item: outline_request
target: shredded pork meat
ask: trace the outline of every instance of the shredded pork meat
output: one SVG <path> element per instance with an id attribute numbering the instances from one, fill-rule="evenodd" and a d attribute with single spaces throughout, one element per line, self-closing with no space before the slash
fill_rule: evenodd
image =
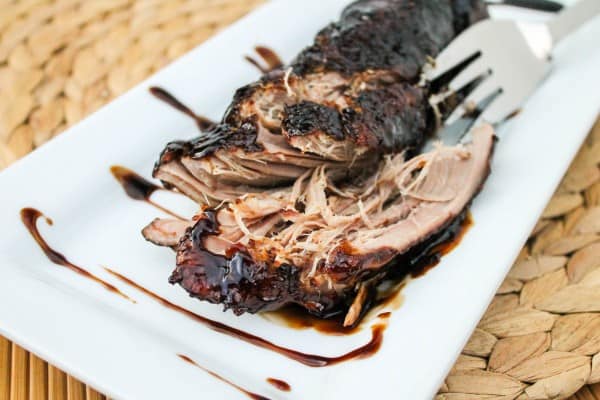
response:
<path id="1" fill-rule="evenodd" d="M 327 167 L 319 167 L 297 179 L 293 185 L 283 189 L 247 194 L 198 215 L 196 224 L 190 227 L 193 222 L 154 221 L 143 233 L 155 243 L 173 244 L 169 240 L 176 229 L 188 228 L 177 248 L 178 266 L 171 279 L 180 284 L 194 295 L 211 298 L 239 312 L 277 308 L 289 303 L 301 304 L 316 313 L 327 314 L 337 304 L 329 304 L 330 298 L 343 298 L 363 281 L 370 279 L 381 280 L 388 264 L 446 227 L 464 211 L 487 177 L 494 140 L 493 128 L 486 126 L 475 132 L 473 143 L 448 147 L 440 144 L 433 151 L 405 160 L 403 155 L 386 156 L 380 163 L 375 173 L 363 176 L 355 183 L 336 184 L 329 176 Z M 278 278 L 278 273 L 294 270 L 294 285 L 274 296 L 266 288 L 250 298 L 244 296 Z M 237 260 L 237 273 L 245 277 L 249 289 L 236 280 L 230 281 L 233 260 Z M 220 263 L 205 261 L 218 256 Z M 326 298 L 327 302 L 321 303 L 314 298 Z M 214 282 L 208 277 L 221 277 Z M 206 231 L 207 220 L 212 228 Z M 231 293 L 238 293 L 238 297 L 231 297 Z M 156 239 L 164 233 L 165 239 Z"/>

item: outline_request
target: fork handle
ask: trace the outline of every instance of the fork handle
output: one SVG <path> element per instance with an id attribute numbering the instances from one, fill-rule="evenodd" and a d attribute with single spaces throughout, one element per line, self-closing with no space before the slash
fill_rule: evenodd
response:
<path id="1" fill-rule="evenodd" d="M 600 14 L 600 0 L 580 0 L 574 5 L 565 9 L 554 19 L 548 22 L 548 27 L 552 37 L 554 46 L 585 23 Z"/>
<path id="2" fill-rule="evenodd" d="M 546 12 L 557 12 L 561 11 L 564 7 L 562 4 L 552 0 L 504 0 L 497 2 L 493 2 L 489 1 L 488 4 L 499 4 L 512 6 Z"/>

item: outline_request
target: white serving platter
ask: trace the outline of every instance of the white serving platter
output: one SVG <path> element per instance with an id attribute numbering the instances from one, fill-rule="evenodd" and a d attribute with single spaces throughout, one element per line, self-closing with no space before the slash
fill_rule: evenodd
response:
<path id="1" fill-rule="evenodd" d="M 312 330 L 293 330 L 253 314 L 236 317 L 215 306 L 192 300 L 179 288 L 166 283 L 174 263 L 173 253 L 145 242 L 138 231 L 160 213 L 149 205 L 128 199 L 108 171 L 112 164 L 124 165 L 148 177 L 158 153 L 167 141 L 196 135 L 195 123 L 151 97 L 146 89 L 153 84 L 165 87 L 196 110 L 217 120 L 227 105 L 235 88 L 257 78 L 259 73 L 241 59 L 257 44 L 267 44 L 288 60 L 310 41 L 319 29 L 337 16 L 348 0 L 281 0 L 270 2 L 0 174 L 0 333 L 105 393 L 119 399 L 245 398 L 244 394 L 175 356 L 182 353 L 247 390 L 274 399 L 360 399 L 365 398 L 430 399 L 438 388 L 480 318 L 598 114 L 600 107 L 600 18 L 585 26 L 556 49 L 552 74 L 524 107 L 522 113 L 502 128 L 493 163 L 493 173 L 471 208 L 474 224 L 458 248 L 445 257 L 439 265 L 422 278 L 413 281 L 403 290 L 404 304 L 393 313 L 380 351 L 372 357 L 323 368 L 312 368 L 212 330 L 157 303 L 153 299 L 113 278 L 102 267 L 107 265 L 184 308 L 288 347 L 311 353 L 334 356 L 360 346 L 370 339 L 370 329 L 346 337 L 328 336 Z M 40 221 L 40 230 L 53 247 L 65 253 L 70 260 L 108 281 L 137 301 L 134 305 L 97 284 L 48 261 L 19 220 L 19 210 L 27 206 L 36 207 L 55 220 L 52 228 Z M 155 200 L 192 214 L 194 206 L 174 195 L 162 194 Z M 281 392 L 266 382 L 267 377 L 283 379 L 293 387 L 289 393 Z M 507 8 L 497 11 L 503 17 L 539 17 Z"/>

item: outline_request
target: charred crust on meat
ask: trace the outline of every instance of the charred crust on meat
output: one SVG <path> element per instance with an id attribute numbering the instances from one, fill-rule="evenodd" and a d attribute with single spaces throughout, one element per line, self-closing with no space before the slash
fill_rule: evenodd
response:
<path id="1" fill-rule="evenodd" d="M 337 109 L 309 101 L 303 101 L 285 108 L 285 117 L 282 124 L 284 130 L 288 136 L 303 136 L 322 132 L 327 134 L 337 140 L 341 140 L 345 138 L 344 128 L 342 124 L 342 119 Z"/>
<path id="2" fill-rule="evenodd" d="M 361 0 L 353 3 L 344 10 L 339 21 L 331 24 L 319 32 L 313 45 L 304 50 L 296 59 L 293 64 L 295 72 L 300 75 L 312 72 L 337 71 L 348 75 L 369 69 L 388 69 L 394 71 L 410 82 L 416 79 L 428 56 L 433 57 L 457 34 L 473 22 L 486 16 L 485 8 L 481 1 L 463 0 L 423 0 L 418 2 L 402 0 L 387 0 L 381 1 Z"/>
<path id="3" fill-rule="evenodd" d="M 223 122 L 232 125 L 238 124 L 243 118 L 241 115 L 241 108 L 245 101 L 252 101 L 251 98 L 258 92 L 262 90 L 267 90 L 271 88 L 278 88 L 283 86 L 284 71 L 280 69 L 276 69 L 264 75 L 257 81 L 239 88 L 235 92 L 232 101 L 224 114 Z"/>
<path id="4" fill-rule="evenodd" d="M 352 110 L 345 110 L 344 121 L 347 129 L 359 144 L 366 144 L 370 147 L 383 149 L 388 152 L 395 151 L 399 149 L 414 149 L 419 147 L 424 139 L 423 133 L 428 123 L 427 108 L 427 100 L 422 91 L 406 83 L 396 83 L 385 87 L 379 90 L 371 90 L 363 91 L 355 100 L 356 108 Z"/>
<path id="5" fill-rule="evenodd" d="M 218 234 L 219 230 L 215 210 L 206 210 L 201 218 L 193 227 L 189 228 L 180 242 L 177 254 L 178 265 L 168 281 L 173 284 L 178 283 L 188 291 L 191 296 L 200 298 L 216 304 L 223 304 L 226 310 L 230 308 L 238 315 L 247 312 L 253 313 L 270 308 L 270 303 L 276 303 L 272 307 L 277 307 L 282 298 L 286 298 L 291 286 L 298 280 L 293 275 L 298 272 L 292 268 L 284 266 L 274 269 L 263 263 L 254 261 L 241 245 L 230 248 L 225 256 L 215 254 L 206 249 L 203 243 L 205 237 Z"/>
<path id="6" fill-rule="evenodd" d="M 426 130 L 429 120 L 427 101 L 422 91 L 407 83 L 394 83 L 375 90 L 363 90 L 357 97 L 352 99 L 352 106 L 338 111 L 336 108 L 308 101 L 303 101 L 284 108 L 285 116 L 282 123 L 283 130 L 287 137 L 302 136 L 307 136 L 312 134 L 323 133 L 338 141 L 348 139 L 356 145 L 380 150 L 380 152 L 392 152 L 398 149 L 415 149 L 419 147 L 424 139 L 422 132 Z"/>
<path id="7" fill-rule="evenodd" d="M 241 104 L 245 101 L 249 100 L 256 91 L 261 88 L 262 80 L 257 82 L 241 87 L 237 89 L 234 95 L 233 99 L 231 103 L 225 112 L 223 120 L 224 123 L 234 125 L 237 123 L 240 117 L 240 110 Z"/>
<path id="8" fill-rule="evenodd" d="M 452 0 L 452 7 L 454 19 L 454 28 L 457 33 L 459 33 L 480 20 L 488 17 L 487 9 L 485 3 L 478 0 Z"/>
<path id="9" fill-rule="evenodd" d="M 234 149 L 241 148 L 248 152 L 257 152 L 263 149 L 260 145 L 256 143 L 258 129 L 255 118 L 248 118 L 238 127 L 223 123 L 218 125 L 213 129 L 189 141 L 182 141 L 180 140 L 169 142 L 162 152 L 154 168 L 155 173 L 161 166 L 184 156 L 190 157 L 196 159 L 200 159 L 222 149 Z"/>
<path id="10" fill-rule="evenodd" d="M 219 234 L 219 228 L 214 210 L 206 210 L 201 218 L 193 227 L 189 228 L 180 242 L 177 253 L 178 265 L 168 281 L 173 284 L 179 284 L 188 291 L 190 295 L 215 304 L 223 304 L 225 309 L 230 309 L 237 315 L 247 312 L 253 313 L 276 309 L 291 303 L 301 304 L 314 314 L 321 316 L 331 312 L 340 302 L 339 296 L 335 293 L 322 298 L 321 292 L 306 291 L 300 279 L 301 269 L 291 265 L 285 264 L 275 267 L 254 260 L 242 246 L 233 246 L 225 256 L 214 254 L 205 248 L 203 241 L 207 236 Z"/>

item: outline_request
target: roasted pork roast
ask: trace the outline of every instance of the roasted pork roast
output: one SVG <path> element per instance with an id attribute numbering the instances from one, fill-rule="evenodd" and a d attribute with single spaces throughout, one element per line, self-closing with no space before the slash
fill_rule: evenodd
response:
<path id="1" fill-rule="evenodd" d="M 220 124 L 190 141 L 175 141 L 167 145 L 155 167 L 153 175 L 202 204 L 214 205 L 223 200 L 231 200 L 244 194 L 292 182 L 300 176 L 314 168 L 325 165 L 340 179 L 346 178 L 370 165 L 375 165 L 384 153 L 415 152 L 434 126 L 428 104 L 429 90 L 426 85 L 419 85 L 422 66 L 471 23 L 487 16 L 482 0 L 361 0 L 347 6 L 338 22 L 330 24 L 318 34 L 313 45 L 302 51 L 290 65 L 264 75 L 259 81 L 239 89 Z"/>
<path id="2" fill-rule="evenodd" d="M 348 311 L 347 324 L 355 323 L 362 311 L 367 292 L 394 271 L 406 269 L 406 265 L 464 215 L 465 210 L 488 176 L 494 136 L 490 126 L 476 130 L 471 143 L 449 147 L 440 145 L 432 151 L 420 154 L 420 147 L 434 127 L 429 103 L 430 89 L 421 79 L 421 68 L 461 31 L 487 15 L 482 0 L 360 0 L 345 8 L 340 19 L 319 32 L 312 46 L 306 49 L 288 66 L 266 73 L 259 81 L 239 89 L 220 124 L 192 140 L 169 142 L 154 169 L 155 177 L 198 202 L 202 211 L 189 221 L 157 219 L 145 228 L 142 234 L 154 244 L 175 248 L 177 266 L 169 282 L 181 284 L 192 296 L 230 308 L 237 314 L 276 309 L 288 304 L 298 304 L 320 317 Z"/>

